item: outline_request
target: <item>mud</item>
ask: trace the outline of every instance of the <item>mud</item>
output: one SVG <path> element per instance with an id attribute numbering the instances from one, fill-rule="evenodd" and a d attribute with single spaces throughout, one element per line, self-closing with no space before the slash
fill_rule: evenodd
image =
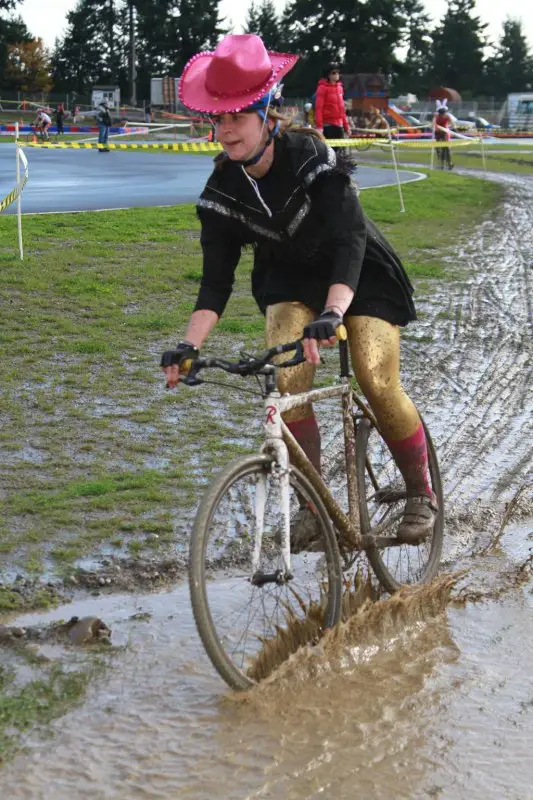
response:
<path id="1" fill-rule="evenodd" d="M 468 241 L 457 242 L 452 268 L 461 275 L 453 282 L 433 287 L 419 298 L 420 322 L 406 331 L 402 356 L 405 383 L 427 419 L 439 452 L 445 484 L 447 531 L 443 575 L 434 585 L 391 600 L 376 600 L 361 582 L 346 594 L 357 595 L 340 630 L 317 643 L 312 624 L 303 637 L 305 647 L 295 655 L 289 641 L 281 669 L 267 654 L 266 681 L 246 696 L 229 694 L 210 666 L 196 635 L 186 584 L 160 587 L 155 564 L 147 570 L 141 586 L 160 590 L 143 595 L 115 594 L 122 586 L 130 592 L 138 580 L 136 570 L 114 562 L 88 571 L 73 589 L 101 593 L 46 613 L 19 617 L 13 624 L 22 628 L 53 625 L 72 616 L 104 619 L 117 650 L 112 669 L 93 683 L 87 702 L 52 726 L 53 741 L 34 733 L 25 740 L 27 751 L 2 770 L 2 793 L 11 798 L 181 798 L 340 798 L 471 798 L 475 800 L 523 800 L 532 796 L 533 700 L 533 504 L 531 448 L 533 425 L 531 390 L 533 384 L 532 329 L 533 180 L 495 175 L 508 186 L 506 201 L 497 217 L 484 223 Z M 176 565 L 175 580 L 183 575 L 181 561 Z"/>

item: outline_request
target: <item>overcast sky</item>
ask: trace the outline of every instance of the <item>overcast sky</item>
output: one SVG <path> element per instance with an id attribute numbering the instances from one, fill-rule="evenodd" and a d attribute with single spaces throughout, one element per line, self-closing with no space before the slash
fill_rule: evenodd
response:
<path id="1" fill-rule="evenodd" d="M 61 36 L 66 22 L 66 13 L 75 7 L 77 0 L 25 0 L 19 10 L 33 36 L 43 38 L 48 46 L 53 46 L 56 37 Z M 533 2 L 526 0 L 477 0 L 477 12 L 484 22 L 489 23 L 488 34 L 494 40 L 499 38 L 504 19 L 509 16 L 521 19 L 533 49 Z M 245 18 L 249 0 L 222 0 L 221 7 L 222 13 L 234 23 L 236 32 L 241 32 L 240 26 Z M 446 9 L 446 0 L 425 0 L 426 9 L 438 21 Z M 280 11 L 285 5 L 285 0 L 273 0 Z"/>

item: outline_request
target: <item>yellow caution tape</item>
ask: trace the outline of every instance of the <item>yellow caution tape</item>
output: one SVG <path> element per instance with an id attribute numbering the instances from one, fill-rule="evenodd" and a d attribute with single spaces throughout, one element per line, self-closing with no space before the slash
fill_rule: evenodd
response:
<path id="1" fill-rule="evenodd" d="M 155 143 L 109 143 L 106 145 L 91 143 L 77 142 L 51 143 L 39 143 L 27 142 L 20 146 L 44 149 L 70 149 L 87 150 L 96 149 L 125 150 L 161 150 L 183 152 L 217 152 L 222 150 L 222 146 L 217 143 L 206 142 L 196 143 L 171 143 L 167 144 Z"/>
<path id="2" fill-rule="evenodd" d="M 391 147 L 431 149 L 437 147 L 461 147 L 479 144 L 481 140 L 477 139 L 440 141 L 431 140 L 419 141 L 399 141 L 386 138 L 359 138 L 355 139 L 348 139 L 328 140 L 329 145 L 335 147 L 349 148 L 364 145 L 383 147 Z M 192 152 L 221 152 L 222 146 L 218 143 L 202 142 L 200 143 L 170 143 L 166 144 L 156 143 L 109 143 L 106 147 L 112 150 L 161 150 L 187 153 Z M 106 146 L 100 144 L 79 142 L 45 143 L 35 143 L 29 142 L 20 144 L 21 147 L 28 147 L 44 149 L 77 149 L 81 150 L 104 149 Z"/>
<path id="3" fill-rule="evenodd" d="M 21 157 L 24 167 L 24 173 L 18 185 L 5 197 L 0 202 L 0 213 L 2 212 L 18 199 L 24 188 L 28 180 L 28 163 L 23 153 L 21 151 Z"/>

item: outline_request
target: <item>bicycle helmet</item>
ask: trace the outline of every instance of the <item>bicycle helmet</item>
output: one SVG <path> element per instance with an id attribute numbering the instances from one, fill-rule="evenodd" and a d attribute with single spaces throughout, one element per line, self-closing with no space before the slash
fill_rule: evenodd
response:
<path id="1" fill-rule="evenodd" d="M 264 95 L 260 99 L 242 110 L 246 112 L 256 111 L 262 119 L 265 125 L 269 108 L 279 108 L 283 103 L 283 99 L 282 92 L 283 86 L 280 84 L 274 86 Z M 274 128 L 269 131 L 266 143 L 260 151 L 253 157 L 244 161 L 234 161 L 244 167 L 252 166 L 258 162 L 272 141 L 279 132 L 280 128 L 280 124 L 277 119 Z"/>

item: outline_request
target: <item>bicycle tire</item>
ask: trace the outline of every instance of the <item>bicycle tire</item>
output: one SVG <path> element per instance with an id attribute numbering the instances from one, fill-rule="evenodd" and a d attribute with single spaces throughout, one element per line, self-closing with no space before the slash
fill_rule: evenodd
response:
<path id="1" fill-rule="evenodd" d="M 393 593 L 404 586 L 430 582 L 437 574 L 443 545 L 444 525 L 444 504 L 442 484 L 435 448 L 426 425 L 422 419 L 427 441 L 429 470 L 433 489 L 439 508 L 431 537 L 419 546 L 399 545 L 394 548 L 387 548 L 386 552 L 395 551 L 400 554 L 400 561 L 404 548 L 407 555 L 407 563 L 410 564 L 410 552 L 414 553 L 416 548 L 418 559 L 418 570 L 417 579 L 413 581 L 402 581 L 397 579 L 383 558 L 382 549 L 376 547 L 366 550 L 368 559 L 377 578 L 383 588 L 389 593 Z M 369 440 L 372 433 L 379 438 L 389 456 L 390 464 L 394 465 L 392 457 L 380 434 L 367 417 L 358 422 L 356 441 L 356 473 L 359 501 L 361 532 L 366 534 L 371 532 L 372 526 L 368 495 L 369 483 L 368 463 L 369 457 Z M 429 543 L 429 550 L 426 563 L 422 569 L 420 562 L 420 547 L 426 552 Z"/>
<path id="2" fill-rule="evenodd" d="M 238 666 L 227 651 L 221 640 L 221 634 L 214 622 L 208 595 L 208 584 L 211 592 L 216 593 L 213 581 L 207 581 L 207 550 L 211 527 L 218 507 L 234 485 L 241 479 L 254 474 L 263 475 L 271 469 L 272 459 L 266 456 L 253 455 L 236 459 L 220 472 L 204 494 L 197 513 L 192 532 L 189 555 L 189 583 L 192 608 L 197 628 L 207 654 L 216 670 L 231 688 L 245 691 L 257 682 L 246 672 L 244 663 Z M 308 480 L 298 470 L 290 466 L 290 483 L 295 492 L 301 492 L 306 499 L 315 505 L 320 522 L 328 583 L 326 589 L 319 587 L 320 597 L 327 597 L 327 604 L 324 611 L 324 628 L 333 626 L 340 620 L 342 593 L 342 573 L 339 549 L 332 525 L 322 501 Z M 252 593 L 259 587 L 252 587 L 248 572 L 246 581 Z M 233 598 L 239 593 L 230 589 L 227 594 Z M 224 620 L 231 616 L 231 612 L 226 610 Z M 260 602 L 265 606 L 265 594 Z M 242 582 L 235 586 L 245 586 Z"/>

